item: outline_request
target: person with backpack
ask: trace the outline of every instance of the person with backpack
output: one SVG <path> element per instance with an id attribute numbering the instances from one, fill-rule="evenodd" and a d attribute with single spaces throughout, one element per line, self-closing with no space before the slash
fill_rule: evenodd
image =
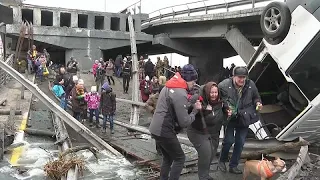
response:
<path id="1" fill-rule="evenodd" d="M 156 108 L 149 129 L 152 136 L 154 138 L 162 153 L 162 160 L 160 174 L 160 179 L 178 180 L 184 166 L 185 159 L 185 155 L 178 140 L 177 135 L 182 129 L 187 127 L 195 120 L 195 116 L 202 108 L 202 104 L 198 101 L 192 105 L 192 109 L 190 113 L 188 113 L 187 105 L 188 107 L 187 91 L 193 87 L 198 77 L 197 72 L 191 64 L 187 64 L 182 68 L 181 73 L 177 73 L 169 80 L 161 91 L 158 99 Z"/>
<path id="2" fill-rule="evenodd" d="M 114 134 L 114 117 L 116 109 L 116 97 L 115 93 L 112 92 L 112 89 L 108 83 L 107 82 L 103 84 L 102 89 L 101 97 L 100 102 L 100 112 L 102 113 L 103 117 L 103 132 L 106 132 L 106 122 L 109 121 L 110 123 L 110 133 L 113 134 Z"/>
<path id="3" fill-rule="evenodd" d="M 96 119 L 96 123 L 95 124 L 96 128 L 99 128 L 99 112 L 100 96 L 98 92 L 97 93 L 97 88 L 96 86 L 92 86 L 91 88 L 91 92 L 85 94 L 85 101 L 87 102 L 89 111 L 89 120 L 90 126 L 91 128 L 94 124 L 93 123 L 93 114 L 94 114 Z"/>
<path id="4" fill-rule="evenodd" d="M 146 102 L 149 98 L 149 96 L 152 92 L 152 84 L 150 80 L 149 76 L 146 76 L 145 79 L 140 82 L 140 87 L 139 89 L 141 93 L 141 97 L 143 102 Z"/>
<path id="5" fill-rule="evenodd" d="M 123 89 L 124 93 L 126 93 L 127 95 L 128 92 L 130 80 L 132 71 L 131 63 L 130 62 L 132 61 L 129 61 L 124 64 L 122 76 L 123 76 Z"/>

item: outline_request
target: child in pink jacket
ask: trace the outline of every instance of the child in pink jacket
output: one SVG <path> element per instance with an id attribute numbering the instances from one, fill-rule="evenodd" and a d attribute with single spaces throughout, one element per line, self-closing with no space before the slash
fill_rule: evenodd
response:
<path id="1" fill-rule="evenodd" d="M 91 128 L 94 124 L 93 123 L 93 112 L 95 115 L 96 121 L 95 126 L 96 124 L 96 128 L 99 128 L 99 112 L 100 96 L 98 92 L 97 93 L 97 88 L 96 86 L 92 86 L 91 88 L 91 92 L 85 94 L 85 101 L 87 102 L 89 111 L 90 113 L 89 120 Z"/>

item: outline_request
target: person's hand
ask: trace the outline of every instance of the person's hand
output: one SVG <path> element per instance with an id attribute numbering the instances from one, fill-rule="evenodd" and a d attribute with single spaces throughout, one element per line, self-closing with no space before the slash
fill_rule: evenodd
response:
<path id="1" fill-rule="evenodd" d="M 64 85 L 64 79 L 63 79 L 58 83 L 62 85 L 63 83 Z"/>
<path id="2" fill-rule="evenodd" d="M 261 110 L 262 110 L 263 105 L 259 102 L 257 102 L 256 105 L 256 110 L 260 111 Z"/>
<path id="3" fill-rule="evenodd" d="M 198 110 L 201 110 L 202 108 L 202 106 L 200 100 L 197 100 L 195 104 L 194 103 L 194 108 Z"/>
<path id="4" fill-rule="evenodd" d="M 229 118 L 232 114 L 232 111 L 233 110 L 229 109 L 227 111 L 227 115 Z"/>

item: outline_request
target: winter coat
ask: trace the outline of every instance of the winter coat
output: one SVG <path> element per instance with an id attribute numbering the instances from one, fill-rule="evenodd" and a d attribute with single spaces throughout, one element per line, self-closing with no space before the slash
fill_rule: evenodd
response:
<path id="1" fill-rule="evenodd" d="M 154 71 L 154 64 L 150 61 L 149 60 L 145 63 L 144 68 L 145 72 L 148 73 L 153 73 Z"/>
<path id="2" fill-rule="evenodd" d="M 104 81 L 105 77 L 105 73 L 106 73 L 105 69 L 101 67 L 102 68 L 98 68 L 97 67 L 96 72 L 95 82 L 102 81 Z"/>
<path id="3" fill-rule="evenodd" d="M 148 82 L 145 80 L 144 80 L 140 82 L 140 86 L 139 88 L 141 95 L 142 101 L 145 102 L 149 99 L 149 96 L 152 92 L 152 85 L 150 81 Z"/>
<path id="4" fill-rule="evenodd" d="M 220 96 L 218 101 L 214 103 L 213 103 L 209 101 L 209 96 L 210 92 L 208 92 L 215 83 L 212 82 L 207 84 L 200 87 L 199 95 L 204 98 L 203 99 L 202 104 L 203 109 L 201 110 L 204 118 L 204 123 L 202 122 L 202 118 L 200 113 L 196 114 L 196 119 L 191 125 L 191 127 L 195 129 L 199 132 L 202 132 L 203 134 L 208 133 L 212 136 L 216 137 L 219 136 L 222 125 L 226 120 L 226 108 L 223 103 L 220 99 Z M 207 133 L 204 128 L 206 124 L 207 129 Z M 212 110 L 208 110 L 211 106 Z M 196 102 L 191 102 L 194 103 Z"/>
<path id="5" fill-rule="evenodd" d="M 243 88 L 242 89 L 241 98 L 235 86 L 232 78 L 228 78 L 219 83 L 219 90 L 221 93 L 221 97 L 224 103 L 224 104 L 228 105 L 231 110 L 233 115 L 231 116 L 230 123 L 234 123 L 238 126 L 243 127 L 248 127 L 249 125 L 254 123 L 258 121 L 259 119 L 256 109 L 256 104 L 257 102 L 261 102 L 261 99 L 257 88 L 255 84 L 252 80 L 247 79 Z M 240 98 L 239 103 L 237 103 L 239 98 Z"/>
<path id="6" fill-rule="evenodd" d="M 177 72 L 174 77 L 170 79 L 160 93 L 155 111 L 149 129 L 150 133 L 156 136 L 164 137 L 169 138 L 176 138 L 176 134 L 179 132 L 179 128 L 186 128 L 195 120 L 195 116 L 199 110 L 193 109 L 189 115 L 188 113 L 187 106 L 188 102 L 187 95 L 187 84 L 185 80 L 181 78 L 181 75 Z"/>
<path id="7" fill-rule="evenodd" d="M 87 109 L 87 104 L 85 100 L 84 101 L 85 93 L 87 92 L 86 88 L 83 89 L 83 93 L 79 94 L 76 89 L 76 85 L 71 91 L 71 94 L 72 98 L 71 96 L 72 110 L 74 112 L 82 112 Z"/>
<path id="8" fill-rule="evenodd" d="M 96 63 L 94 63 L 92 67 L 92 71 L 94 76 L 96 75 L 96 71 L 98 67 L 98 64 Z"/>
<path id="9" fill-rule="evenodd" d="M 98 109 L 99 107 L 100 101 L 100 97 L 99 93 L 95 93 L 89 92 L 91 93 L 86 93 L 85 96 L 85 101 L 87 102 L 89 110 L 90 109 Z"/>
<path id="10" fill-rule="evenodd" d="M 112 91 L 110 87 L 109 89 L 105 90 L 103 90 L 101 94 L 100 105 L 100 111 L 101 111 L 103 115 L 114 115 L 114 114 L 116 110 L 116 96 Z"/>
<path id="11" fill-rule="evenodd" d="M 146 106 L 147 110 L 153 114 L 156 108 L 157 102 L 159 97 L 159 93 L 154 93 L 156 94 L 152 94 L 146 102 Z"/>
<path id="12" fill-rule="evenodd" d="M 114 70 L 114 66 L 112 62 L 109 62 L 106 68 L 106 76 L 113 76 Z"/>
<path id="13" fill-rule="evenodd" d="M 56 96 L 60 98 L 61 96 L 65 94 L 65 92 L 62 86 L 63 85 L 58 84 L 60 85 L 54 85 L 52 89 L 52 90 Z"/>

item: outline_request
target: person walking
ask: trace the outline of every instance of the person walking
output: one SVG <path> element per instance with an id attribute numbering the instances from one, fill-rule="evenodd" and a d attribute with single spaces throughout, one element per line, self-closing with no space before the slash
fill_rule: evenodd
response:
<path id="1" fill-rule="evenodd" d="M 193 106 L 191 113 L 189 115 L 187 108 L 188 103 L 187 94 L 187 90 L 192 87 L 197 79 L 197 74 L 194 67 L 190 64 L 184 66 L 181 73 L 176 73 L 174 77 L 170 79 L 160 93 L 155 111 L 150 125 L 149 130 L 160 149 L 162 153 L 162 159 L 160 175 L 160 180 L 178 180 L 184 165 L 185 159 L 185 155 L 178 140 L 177 135 L 181 130 L 181 128 L 186 128 L 195 120 L 195 116 L 202 107 L 200 102 L 197 101 Z"/>
<path id="2" fill-rule="evenodd" d="M 114 64 L 112 60 L 113 59 L 109 59 L 109 60 L 106 67 L 106 73 L 107 79 L 109 84 L 111 85 L 111 80 L 114 86 L 115 84 L 115 82 L 113 78 L 114 70 Z"/>
<path id="3" fill-rule="evenodd" d="M 127 62 L 126 62 L 123 68 L 123 89 L 124 93 L 128 94 L 126 93 L 128 93 L 129 86 L 131 75 L 132 70 L 131 71 L 131 67 L 132 69 L 130 61 L 129 61 Z"/>
<path id="4" fill-rule="evenodd" d="M 226 115 L 231 115 L 231 111 L 221 102 L 218 86 L 215 82 L 208 82 L 208 83 L 200 87 L 200 92 L 199 96 L 203 98 L 202 105 L 202 109 L 195 117 L 196 120 L 188 127 L 187 134 L 190 141 L 198 152 L 198 174 L 199 180 L 214 180 L 209 174 L 210 169 L 210 165 L 216 154 L 219 143 L 219 137 L 221 128 L 223 123 L 226 119 Z"/>
<path id="5" fill-rule="evenodd" d="M 248 71 L 246 67 L 238 67 L 233 68 L 233 77 L 223 80 L 218 86 L 221 93 L 221 97 L 224 103 L 227 104 L 232 111 L 232 114 L 229 121 L 226 125 L 225 134 L 223 141 L 221 153 L 219 162 L 217 168 L 224 172 L 228 171 L 225 164 L 228 160 L 229 150 L 234 143 L 234 147 L 231 159 L 229 165 L 229 173 L 240 174 L 243 172 L 236 166 L 238 166 L 240 158 L 243 148 L 248 131 L 250 125 L 258 121 L 259 119 L 257 110 L 261 110 L 262 106 L 261 99 L 257 88 L 255 84 L 252 80 L 248 79 Z"/>

